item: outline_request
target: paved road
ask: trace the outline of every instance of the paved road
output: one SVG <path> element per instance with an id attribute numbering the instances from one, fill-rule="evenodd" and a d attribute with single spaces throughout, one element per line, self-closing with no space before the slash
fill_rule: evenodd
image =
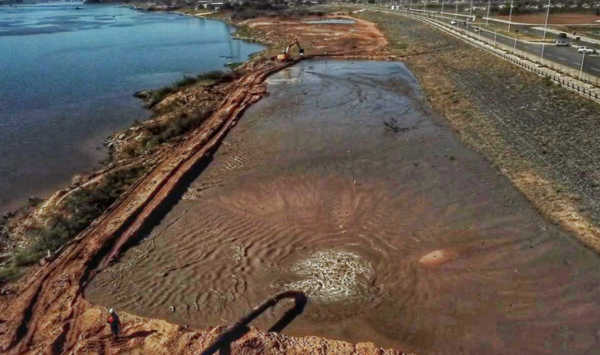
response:
<path id="1" fill-rule="evenodd" d="M 546 45 L 544 49 L 544 59 L 550 61 L 572 68 L 576 70 L 580 70 L 583 57 L 577 50 L 577 45 L 583 45 L 579 42 L 573 42 L 571 47 L 557 47 L 553 45 Z M 600 76 L 600 55 L 595 54 L 593 55 L 586 55 L 583 67 L 583 72 L 596 76 Z M 535 44 L 517 40 L 516 49 L 538 56 L 540 56 L 542 51 L 542 44 Z M 469 25 L 467 30 L 475 35 L 479 35 L 487 38 L 493 40 L 495 35 L 493 31 L 488 31 L 483 27 L 473 26 Z M 515 46 L 515 39 L 497 34 L 496 39 L 497 42 L 511 47 Z M 519 27 L 519 33 L 535 34 L 535 30 L 532 30 L 525 27 Z M 462 25 L 459 20 L 458 28 L 464 30 L 468 27 Z M 555 39 L 556 35 L 547 33 L 547 38 Z M 479 33 L 476 32 L 476 27 L 481 29 Z M 572 39 L 566 39 L 566 41 L 572 41 Z M 588 45 L 593 48 L 594 46 Z"/>

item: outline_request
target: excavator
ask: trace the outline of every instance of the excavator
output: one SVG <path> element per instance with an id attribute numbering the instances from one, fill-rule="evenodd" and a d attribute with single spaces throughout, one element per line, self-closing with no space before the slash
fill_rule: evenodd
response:
<path id="1" fill-rule="evenodd" d="M 288 45 L 286 49 L 279 54 L 277 56 L 277 60 L 283 62 L 290 61 L 294 59 L 290 56 L 290 51 L 294 46 L 298 46 L 299 54 L 302 58 L 304 55 L 304 49 L 301 47 L 299 42 L 297 38 L 289 45 Z"/>

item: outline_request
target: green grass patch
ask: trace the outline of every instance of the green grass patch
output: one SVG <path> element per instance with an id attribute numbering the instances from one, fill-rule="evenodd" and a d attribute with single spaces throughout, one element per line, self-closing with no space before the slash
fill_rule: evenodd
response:
<path id="1" fill-rule="evenodd" d="M 30 230 L 26 233 L 27 242 L 26 246 L 17 251 L 11 259 L 9 264 L 0 270 L 0 281 L 10 282 L 19 276 L 19 267 L 29 266 L 38 262 L 49 253 L 53 253 L 85 229 L 97 218 L 141 176 L 145 173 L 145 168 L 138 167 L 130 169 L 123 170 L 107 175 L 104 180 L 95 187 L 79 189 L 71 194 L 65 202 L 63 211 L 50 217 L 46 224 Z"/>
<path id="2" fill-rule="evenodd" d="M 409 48 L 409 44 L 403 41 L 403 31 L 402 26 L 398 26 L 398 16 L 371 11 L 366 11 L 361 13 L 355 14 L 353 16 L 375 23 L 386 37 L 389 43 L 389 48 L 397 54 L 405 54 Z"/>
<path id="3" fill-rule="evenodd" d="M 0 284 L 3 284 L 13 282 L 17 280 L 25 274 L 26 270 L 25 268 L 15 267 L 17 266 L 11 265 L 7 265 L 9 266 L 4 266 L 0 267 Z"/>
<path id="4" fill-rule="evenodd" d="M 226 81 L 230 81 L 236 78 L 236 74 L 229 71 L 212 71 L 210 72 L 204 73 L 194 76 L 185 76 L 168 86 L 155 90 L 151 90 L 147 105 L 151 108 L 161 101 L 169 95 L 187 87 L 198 84 L 208 85 Z"/>

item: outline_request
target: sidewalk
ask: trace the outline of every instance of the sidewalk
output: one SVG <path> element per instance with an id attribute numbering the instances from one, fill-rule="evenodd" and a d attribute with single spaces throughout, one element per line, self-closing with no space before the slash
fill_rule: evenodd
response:
<path id="1" fill-rule="evenodd" d="M 482 17 L 483 20 L 488 20 L 497 22 L 502 23 L 509 24 L 509 21 L 490 17 Z M 510 22 L 511 25 L 524 26 L 535 26 L 540 24 L 523 23 L 511 21 Z"/>

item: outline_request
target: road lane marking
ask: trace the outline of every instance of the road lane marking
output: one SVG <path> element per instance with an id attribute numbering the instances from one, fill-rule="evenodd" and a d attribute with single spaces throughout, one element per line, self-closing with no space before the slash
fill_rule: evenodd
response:
<path id="1" fill-rule="evenodd" d="M 600 69 L 595 68 L 591 68 L 591 70 L 592 70 L 600 72 Z"/>
<path id="2" fill-rule="evenodd" d="M 548 54 L 545 55 L 549 57 L 554 56 L 552 55 L 548 53 Z"/>
<path id="3" fill-rule="evenodd" d="M 573 63 L 573 64 L 578 65 L 580 65 L 582 63 L 574 62 Z"/>
<path id="4" fill-rule="evenodd" d="M 566 61 L 566 59 L 562 57 L 559 57 L 560 60 Z"/>

